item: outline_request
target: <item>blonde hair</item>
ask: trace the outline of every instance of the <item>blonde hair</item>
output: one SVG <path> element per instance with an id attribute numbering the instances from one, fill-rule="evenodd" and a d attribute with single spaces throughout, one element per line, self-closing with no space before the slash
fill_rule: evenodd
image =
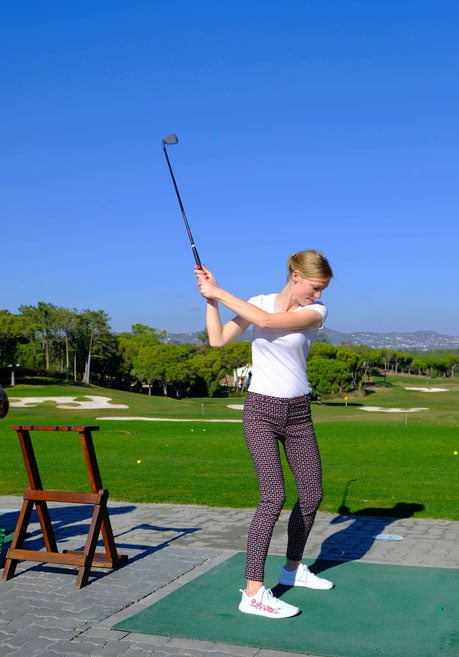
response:
<path id="1" fill-rule="evenodd" d="M 310 249 L 294 253 L 289 256 L 287 263 L 288 275 L 287 280 L 289 281 L 294 271 L 298 271 L 302 277 L 310 279 L 316 279 L 328 282 L 333 276 L 333 272 L 326 257 L 318 251 L 314 249 Z"/>

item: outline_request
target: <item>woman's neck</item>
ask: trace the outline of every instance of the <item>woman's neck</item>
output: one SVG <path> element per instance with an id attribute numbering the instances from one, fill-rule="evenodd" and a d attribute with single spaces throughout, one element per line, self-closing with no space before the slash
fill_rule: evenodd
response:
<path id="1" fill-rule="evenodd" d="M 292 293 L 292 288 L 290 283 L 286 283 L 288 284 L 278 293 L 276 295 L 274 303 L 274 308 L 275 312 L 287 312 L 296 309 L 299 305 L 297 301 Z"/>

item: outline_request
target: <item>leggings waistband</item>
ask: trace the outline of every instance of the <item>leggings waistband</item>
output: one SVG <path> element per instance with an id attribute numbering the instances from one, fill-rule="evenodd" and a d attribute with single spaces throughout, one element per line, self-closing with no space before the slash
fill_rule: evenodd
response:
<path id="1" fill-rule="evenodd" d="M 311 392 L 297 397 L 283 398 L 279 397 L 271 396 L 249 391 L 247 397 L 256 398 L 270 402 L 274 404 L 291 405 L 300 405 L 311 400 Z"/>

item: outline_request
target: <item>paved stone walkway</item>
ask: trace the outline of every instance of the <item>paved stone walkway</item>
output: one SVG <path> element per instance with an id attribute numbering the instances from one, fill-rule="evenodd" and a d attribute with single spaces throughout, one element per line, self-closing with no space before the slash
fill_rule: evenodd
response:
<path id="1" fill-rule="evenodd" d="M 89 585 L 79 590 L 75 588 L 76 570 L 54 565 L 19 562 L 15 577 L 8 581 L 0 581 L 0 657 L 144 657 L 149 654 L 158 657 L 300 657 L 293 654 L 232 645 L 116 631 L 111 629 L 115 623 L 134 614 L 239 551 L 243 552 L 252 510 L 109 502 L 110 517 L 118 552 L 129 556 L 129 564 L 116 570 L 92 569 Z M 459 523 L 440 520 L 422 520 L 411 517 L 397 520 L 371 517 L 363 515 L 343 516 L 319 513 L 308 543 L 306 557 L 336 560 L 358 560 L 375 563 L 458 568 Z M 87 506 L 49 504 L 59 549 L 81 549 L 86 538 L 92 508 Z M 0 496 L 0 527 L 14 528 L 23 498 Z M 284 554 L 288 513 L 283 513 L 276 527 L 270 554 Z M 40 528 L 34 515 L 28 541 L 39 545 Z M 236 605 L 239 600 L 238 589 L 244 585 L 242 572 L 241 580 L 234 583 Z M 382 534 L 382 539 L 388 536 L 403 536 L 402 540 L 390 541 L 373 538 Z M 3 569 L 5 547 L 0 563 Z"/>

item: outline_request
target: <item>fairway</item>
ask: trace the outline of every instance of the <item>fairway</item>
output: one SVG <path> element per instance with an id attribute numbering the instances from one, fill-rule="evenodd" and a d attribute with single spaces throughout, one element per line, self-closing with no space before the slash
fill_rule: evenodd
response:
<path id="1" fill-rule="evenodd" d="M 1 422 L 2 456 L 0 467 L 0 494 L 22 495 L 27 479 L 16 435 L 10 428 L 13 424 L 96 425 L 101 429 L 94 436 L 97 455 L 104 485 L 108 488 L 112 499 L 136 502 L 157 502 L 232 507 L 255 507 L 258 501 L 258 491 L 251 463 L 243 440 L 240 407 L 244 398 L 175 400 L 94 387 L 59 384 L 26 386 L 22 384 L 8 390 L 11 403 L 10 414 Z M 312 407 L 324 469 L 324 498 L 321 511 L 402 516 L 407 504 L 416 505 L 416 517 L 458 519 L 457 476 L 459 464 L 458 421 L 459 383 L 426 381 L 413 377 L 394 377 L 364 397 L 330 400 Z M 42 433 L 34 442 L 44 486 L 57 489 L 87 491 L 87 477 L 79 443 L 72 435 Z M 286 467 L 287 509 L 295 502 L 294 484 Z M 364 406 L 386 409 L 399 408 L 399 412 L 362 412 Z M 441 393 L 407 388 L 447 388 Z M 89 403 L 100 396 L 102 408 Z M 69 403 L 64 404 L 57 398 L 67 396 Z M 427 408 L 421 411 L 407 412 L 412 408 Z M 45 402 L 32 399 L 40 397 L 48 398 Z M 14 401 L 26 398 L 28 403 Z M 103 419 L 115 416 L 118 420 Z"/>

